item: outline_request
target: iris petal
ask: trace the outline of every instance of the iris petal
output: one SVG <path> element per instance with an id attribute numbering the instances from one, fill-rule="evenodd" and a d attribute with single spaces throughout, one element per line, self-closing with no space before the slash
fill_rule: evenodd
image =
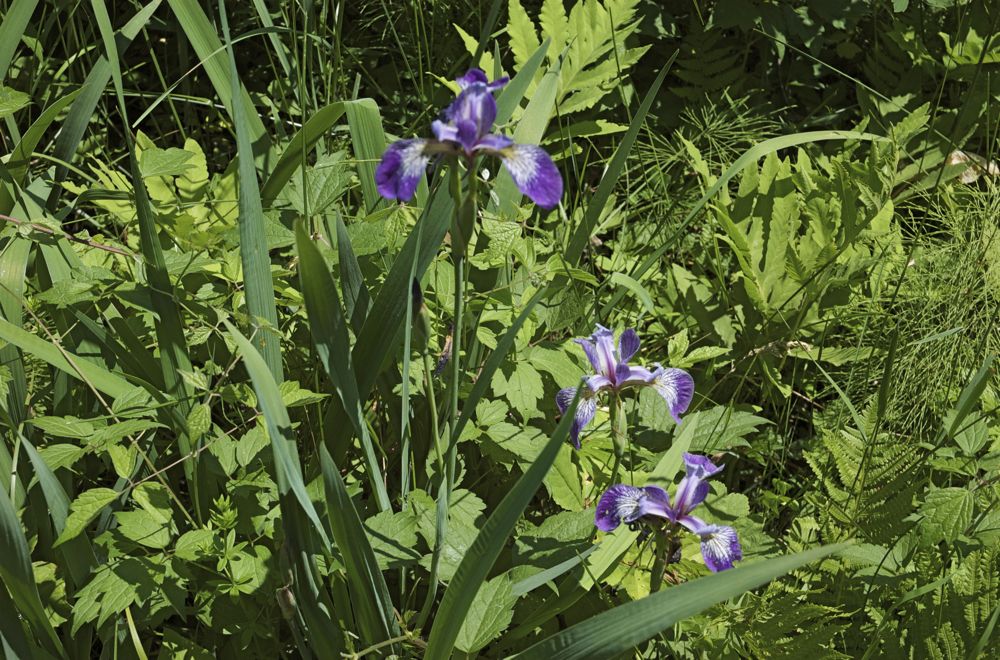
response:
<path id="1" fill-rule="evenodd" d="M 375 178 L 379 194 L 388 199 L 411 200 L 431 158 L 425 151 L 430 141 L 421 139 L 408 139 L 395 142 L 388 147 L 376 169 Z"/>
<path id="2" fill-rule="evenodd" d="M 596 402 L 593 392 L 588 388 L 584 388 L 579 401 L 570 431 L 570 438 L 575 448 L 581 449 L 579 437 L 581 432 L 592 420 L 596 413 Z M 563 388 L 557 393 L 556 403 L 561 413 L 565 414 L 575 395 L 576 388 Z"/>
<path id="3" fill-rule="evenodd" d="M 665 507 L 669 506 L 668 494 L 660 488 L 655 486 L 640 488 L 623 484 L 617 484 L 608 488 L 599 500 L 595 514 L 595 524 L 600 530 L 608 532 L 613 531 L 622 523 L 631 523 L 646 515 L 665 517 Z"/>
<path id="4" fill-rule="evenodd" d="M 558 205 L 563 191 L 563 182 L 559 172 L 548 153 L 539 146 L 515 144 L 499 152 L 500 156 L 520 191 L 542 208 L 551 209 Z"/>
<path id="5" fill-rule="evenodd" d="M 736 531 L 732 527 L 712 524 L 708 524 L 693 516 L 687 516 L 679 521 L 688 529 L 699 536 L 701 540 L 701 551 L 706 565 L 713 573 L 732 568 L 735 562 L 742 559 L 742 549 Z"/>
<path id="6" fill-rule="evenodd" d="M 619 339 L 618 346 L 619 358 L 622 362 L 626 362 L 636 354 L 640 346 L 640 340 L 638 335 L 634 328 L 627 328 L 621 335 Z"/>
<path id="7" fill-rule="evenodd" d="M 669 411 L 676 423 L 680 423 L 680 414 L 686 411 L 693 398 L 694 388 L 693 378 L 684 370 L 673 368 L 667 368 L 657 365 L 657 369 L 653 373 L 652 385 L 666 402 Z"/>

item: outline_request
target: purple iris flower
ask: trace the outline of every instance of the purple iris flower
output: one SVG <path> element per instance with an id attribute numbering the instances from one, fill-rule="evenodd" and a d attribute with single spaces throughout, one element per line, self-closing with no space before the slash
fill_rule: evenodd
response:
<path id="1" fill-rule="evenodd" d="M 689 513 L 706 499 L 709 490 L 706 479 L 720 472 L 723 466 L 715 466 L 708 457 L 685 453 L 686 474 L 678 487 L 674 503 L 671 507 L 668 494 L 662 489 L 656 486 L 641 488 L 620 484 L 612 486 L 603 494 L 598 503 L 595 515 L 595 526 L 608 533 L 623 523 L 631 525 L 645 516 L 657 517 L 682 526 L 700 537 L 702 554 L 707 567 L 714 572 L 732 568 L 735 561 L 742 559 L 742 550 L 736 531 L 731 527 L 707 523 Z"/>
<path id="2" fill-rule="evenodd" d="M 436 155 L 464 156 L 470 161 L 479 154 L 494 155 L 501 159 L 521 192 L 543 208 L 553 208 L 558 204 L 563 192 L 562 179 L 550 156 L 540 146 L 517 144 L 507 136 L 491 133 L 498 109 L 492 93 L 509 82 L 507 77 L 490 82 L 482 69 L 470 69 L 465 75 L 457 79 L 461 92 L 439 119 L 431 123 L 435 139 L 405 139 L 392 143 L 384 154 L 375 174 L 378 191 L 385 198 L 407 201 L 411 199 L 432 157 Z"/>
<path id="3" fill-rule="evenodd" d="M 615 343 L 613 331 L 598 324 L 590 338 L 574 340 L 582 347 L 595 371 L 585 382 L 570 434 L 574 447 L 580 448 L 579 434 L 593 419 L 597 409 L 596 396 L 603 391 L 616 392 L 635 387 L 653 387 L 663 398 L 673 419 L 680 424 L 680 414 L 686 411 L 692 400 L 694 391 L 694 380 L 685 370 L 674 368 L 665 368 L 656 363 L 653 370 L 627 364 L 640 348 L 640 340 L 634 328 L 626 329 Z M 559 390 L 555 400 L 561 413 L 565 413 L 576 392 L 575 386 Z"/>

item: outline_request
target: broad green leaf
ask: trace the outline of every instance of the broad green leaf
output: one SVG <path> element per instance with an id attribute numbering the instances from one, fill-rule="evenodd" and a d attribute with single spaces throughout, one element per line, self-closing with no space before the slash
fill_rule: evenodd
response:
<path id="1" fill-rule="evenodd" d="M 194 154 L 183 149 L 173 148 L 164 149 L 152 148 L 143 150 L 139 160 L 139 168 L 143 177 L 174 177 L 182 175 L 194 165 L 187 162 L 192 159 Z"/>
<path id="2" fill-rule="evenodd" d="M 920 510 L 923 517 L 920 523 L 924 538 L 929 542 L 934 543 L 941 541 L 954 541 L 966 530 L 971 523 L 975 499 L 972 492 L 966 488 L 946 487 L 929 492 Z"/>
<path id="3" fill-rule="evenodd" d="M 177 19 L 177 23 L 184 32 L 201 61 L 202 65 L 214 88 L 215 92 L 232 116 L 234 112 L 234 89 L 248 108 L 253 108 L 252 103 L 247 92 L 235 77 L 228 63 L 223 56 L 224 47 L 215 29 L 199 3 L 194 0 L 167 0 Z M 269 138 L 263 123 L 256 112 L 248 112 L 244 118 L 249 137 L 258 154 L 266 151 L 269 146 Z"/>
<path id="4" fill-rule="evenodd" d="M 64 528 L 55 541 L 52 547 L 57 547 L 80 534 L 98 515 L 105 507 L 117 499 L 122 494 L 110 488 L 95 488 L 83 492 L 74 499 L 70 506 L 70 512 Z"/>
<path id="5" fill-rule="evenodd" d="M 456 648 L 466 653 L 475 653 L 499 636 L 511 622 L 514 612 L 513 608 L 516 598 L 512 591 L 511 579 L 506 573 L 483 583 L 470 606 L 456 640 Z"/>
<path id="6" fill-rule="evenodd" d="M 676 623 L 696 614 L 710 606 L 737 596 L 796 569 L 823 558 L 841 549 L 843 545 L 821 547 L 792 555 L 772 558 L 698 579 L 619 606 L 578 623 L 536 644 L 515 657 L 526 660 L 597 660 L 616 657 L 633 649 Z"/>
<path id="7" fill-rule="evenodd" d="M 0 119 L 11 115 L 30 104 L 30 97 L 24 93 L 5 86 L 0 86 Z"/>

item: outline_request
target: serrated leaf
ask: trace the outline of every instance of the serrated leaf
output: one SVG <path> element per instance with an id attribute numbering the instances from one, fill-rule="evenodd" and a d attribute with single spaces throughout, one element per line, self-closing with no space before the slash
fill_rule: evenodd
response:
<path id="1" fill-rule="evenodd" d="M 6 86 L 0 86 L 0 119 L 11 115 L 30 104 L 30 99 L 29 95 Z"/>
<path id="2" fill-rule="evenodd" d="M 143 150 L 139 159 L 139 168 L 143 178 L 168 176 L 174 177 L 184 175 L 193 165 L 188 163 L 194 156 L 191 152 L 176 148 L 160 149 L 154 147 Z"/>
<path id="3" fill-rule="evenodd" d="M 73 501 L 70 507 L 70 514 L 67 518 L 65 528 L 53 544 L 56 547 L 80 534 L 90 522 L 94 520 L 103 508 L 119 497 L 119 493 L 109 488 L 95 488 L 83 492 Z"/>
<path id="4" fill-rule="evenodd" d="M 143 511 L 117 511 L 115 516 L 119 524 L 117 530 L 127 538 L 141 545 L 156 549 L 162 549 L 168 547 L 170 540 L 170 532 L 168 524 L 152 517 Z"/>
<path id="5" fill-rule="evenodd" d="M 552 468 L 545 478 L 543 483 L 550 495 L 559 506 L 569 511 L 579 511 L 584 508 L 583 487 L 579 471 L 573 460 L 573 450 L 567 445 L 562 447 L 553 464 Z"/>
<path id="6" fill-rule="evenodd" d="M 93 424 L 89 421 L 70 416 L 59 417 L 49 416 L 42 416 L 31 419 L 31 423 L 40 429 L 46 434 L 64 438 L 87 439 L 91 437 L 95 430 Z"/>
<path id="7" fill-rule="evenodd" d="M 381 569 L 395 568 L 415 563 L 420 560 L 421 554 L 415 549 L 418 541 L 417 531 L 419 518 L 411 508 L 399 512 L 385 511 L 368 518 L 364 524 L 372 548 Z"/>
<path id="8" fill-rule="evenodd" d="M 957 539 L 971 523 L 974 503 L 974 496 L 968 489 L 955 487 L 948 487 L 930 491 L 919 511 L 923 517 L 920 523 L 924 538 L 930 542 L 937 542 L 942 540 L 953 541 Z"/>
<path id="9" fill-rule="evenodd" d="M 506 573 L 484 583 L 470 605 L 464 622 L 456 639 L 456 647 L 466 653 L 474 653 L 487 645 L 508 627 L 513 617 L 513 605 L 517 598 L 513 597 L 511 579 Z"/>

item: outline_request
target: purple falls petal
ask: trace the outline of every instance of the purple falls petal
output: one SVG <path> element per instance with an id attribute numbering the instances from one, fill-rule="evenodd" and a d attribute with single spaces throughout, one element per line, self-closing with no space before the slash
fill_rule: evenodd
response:
<path id="1" fill-rule="evenodd" d="M 375 177 L 378 191 L 384 198 L 408 201 L 412 198 L 430 160 L 430 156 L 425 151 L 429 141 L 421 139 L 408 139 L 395 142 L 387 148 L 376 170 Z"/>
<path id="2" fill-rule="evenodd" d="M 620 362 L 626 362 L 632 358 L 637 352 L 640 346 L 640 339 L 634 328 L 628 328 L 620 336 L 618 344 L 618 350 Z"/>
<path id="3" fill-rule="evenodd" d="M 515 144 L 498 152 L 520 191 L 542 208 L 551 209 L 558 205 L 563 191 L 563 182 L 559 172 L 548 153 L 539 146 Z"/>
<path id="4" fill-rule="evenodd" d="M 579 437 L 581 432 L 592 420 L 596 413 L 596 402 L 593 393 L 586 390 L 581 395 L 570 431 L 570 438 L 575 448 L 581 449 Z M 565 414 L 572 402 L 576 392 L 576 388 L 562 388 L 556 395 L 556 403 L 561 413 Z"/>
<path id="5" fill-rule="evenodd" d="M 595 525 L 601 530 L 607 532 L 612 531 L 622 523 L 631 523 L 646 515 L 665 517 L 665 502 L 668 507 L 669 501 L 666 492 L 655 486 L 640 488 L 623 484 L 618 484 L 609 488 L 601 497 L 598 503 L 595 514 Z"/>
<path id="6" fill-rule="evenodd" d="M 667 368 L 657 365 L 657 369 L 653 373 L 653 379 L 650 385 L 655 388 L 667 404 L 670 413 L 676 423 L 681 424 L 680 415 L 687 410 L 693 398 L 694 390 L 694 382 L 692 377 L 684 370 L 673 368 Z"/>
<path id="7" fill-rule="evenodd" d="M 742 559 L 742 549 L 736 532 L 732 527 L 716 525 L 705 525 L 698 534 L 701 539 L 701 551 L 706 565 L 713 573 L 733 568 L 734 562 Z"/>

